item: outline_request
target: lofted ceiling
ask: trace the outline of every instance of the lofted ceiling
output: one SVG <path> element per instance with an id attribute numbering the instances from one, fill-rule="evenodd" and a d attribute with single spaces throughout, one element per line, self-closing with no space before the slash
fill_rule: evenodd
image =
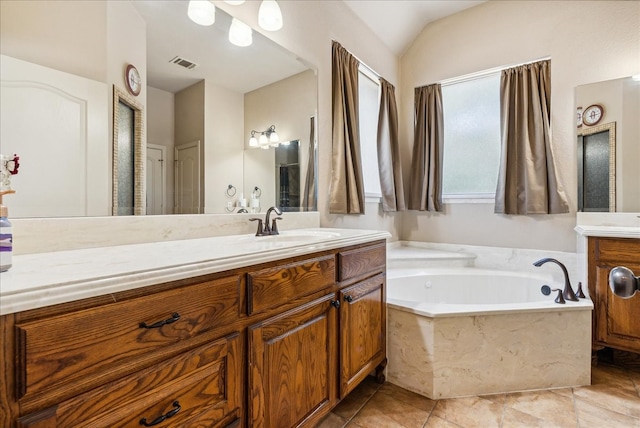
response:
<path id="1" fill-rule="evenodd" d="M 230 44 L 227 38 L 231 17 L 217 8 L 215 25 L 208 27 L 199 26 L 190 21 L 186 13 L 187 1 L 136 0 L 131 2 L 147 24 L 147 78 L 150 86 L 172 92 L 176 92 L 205 78 L 231 90 L 245 93 L 310 68 L 307 64 L 268 39 L 257 31 L 253 32 L 254 43 L 250 46 L 241 48 Z M 401 55 L 428 23 L 476 5 L 484 1 L 451 0 L 447 1 L 423 0 L 342 0 L 396 55 Z M 189 71 L 170 62 L 176 55 L 199 65 Z M 287 26 L 287 16 L 283 18 Z"/>
<path id="2" fill-rule="evenodd" d="M 396 55 L 402 55 L 428 23 L 482 3 L 487 0 L 476 1 L 454 0 L 342 0 Z"/>

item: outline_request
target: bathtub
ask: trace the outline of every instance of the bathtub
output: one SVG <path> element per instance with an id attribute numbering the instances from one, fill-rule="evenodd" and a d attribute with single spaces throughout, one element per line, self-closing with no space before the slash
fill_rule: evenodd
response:
<path id="1" fill-rule="evenodd" d="M 387 276 L 388 339 L 388 358 L 387 377 L 390 382 L 434 399 L 586 385 L 590 383 L 591 351 L 591 312 L 594 306 L 589 298 L 560 305 L 554 302 L 556 292 L 544 297 L 539 288 L 545 284 L 561 289 L 565 285 L 553 281 L 552 277 L 538 274 L 460 267 L 456 268 L 419 268 L 389 269 Z"/>

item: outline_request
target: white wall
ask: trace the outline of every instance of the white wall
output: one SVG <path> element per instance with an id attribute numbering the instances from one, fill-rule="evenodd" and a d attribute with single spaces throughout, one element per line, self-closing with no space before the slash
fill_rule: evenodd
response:
<path id="1" fill-rule="evenodd" d="M 361 60 L 394 85 L 398 86 L 398 59 L 348 7 L 340 1 L 308 1 L 282 0 L 278 2 L 282 11 L 284 22 L 283 28 L 276 32 L 267 32 L 260 30 L 263 34 L 315 66 L 318 72 L 318 161 L 320 174 L 318 184 L 318 205 L 322 227 L 339 227 L 388 230 L 392 235 L 391 240 L 398 240 L 402 214 L 396 213 L 384 214 L 379 211 L 379 204 L 367 204 L 365 215 L 329 215 L 329 203 L 328 199 L 331 163 L 332 127 L 331 104 L 331 41 L 336 40 Z M 216 6 L 247 23 L 255 29 L 259 29 L 257 19 L 260 2 L 249 1 L 240 6 L 232 6 L 220 1 L 212 1 Z"/>
<path id="2" fill-rule="evenodd" d="M 102 82 L 107 82 L 107 6 L 105 2 L 83 1 L 58 1 L 52 2 L 30 1 L 16 1 L 2 0 L 0 4 L 0 50 L 3 54 L 41 65 Z"/>
<path id="3" fill-rule="evenodd" d="M 226 89 L 205 80 L 205 101 L 204 178 L 204 213 L 224 213 L 228 199 L 225 192 L 230 183 L 235 186 L 239 195 L 243 187 L 244 117 L 244 99 L 243 94 Z"/>
<path id="4" fill-rule="evenodd" d="M 245 94 L 244 102 L 245 110 L 244 137 L 245 149 L 245 194 L 249 195 L 256 185 L 262 189 L 261 204 L 264 209 L 275 204 L 276 197 L 275 178 L 275 158 L 273 149 L 265 150 L 252 148 L 248 148 L 248 140 L 252 130 L 262 131 L 274 125 L 281 141 L 299 140 L 299 154 L 301 193 L 304 189 L 309 149 L 310 125 L 310 118 L 317 113 L 317 81 L 314 71 L 309 70 L 290 77 Z"/>
<path id="5" fill-rule="evenodd" d="M 410 163 L 413 129 L 413 94 L 416 87 L 490 68 L 513 65 L 550 56 L 552 67 L 552 141 L 560 183 L 564 186 L 572 212 L 568 214 L 541 216 L 510 216 L 493 214 L 493 204 L 462 204 L 446 205 L 444 214 L 429 214 L 410 212 L 403 216 L 402 239 L 447 243 L 570 251 L 575 251 L 576 241 L 575 234 L 577 194 L 574 88 L 582 84 L 627 76 L 640 72 L 640 1 L 593 1 L 585 2 L 563 1 L 490 1 L 427 25 L 401 59 L 400 128 L 403 162 L 407 176 Z"/>

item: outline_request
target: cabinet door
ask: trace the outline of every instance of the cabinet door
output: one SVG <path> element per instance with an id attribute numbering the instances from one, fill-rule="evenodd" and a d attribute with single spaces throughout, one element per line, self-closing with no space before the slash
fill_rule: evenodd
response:
<path id="1" fill-rule="evenodd" d="M 595 344 L 633 352 L 640 352 L 640 323 L 636 320 L 640 319 L 640 292 L 630 299 L 623 299 L 614 295 L 608 284 L 608 277 L 611 270 L 617 266 L 626 266 L 636 273 L 640 272 L 640 240 L 627 238 L 595 238 L 591 237 L 588 242 L 589 266 L 589 290 L 595 306 L 593 316 L 593 334 Z"/>
<path id="2" fill-rule="evenodd" d="M 595 316 L 597 320 L 595 333 L 597 341 L 614 348 L 640 353 L 640 306 L 640 293 L 636 293 L 632 298 L 623 299 L 614 295 L 608 284 L 609 273 L 614 266 L 610 264 L 598 263 L 596 267 L 596 299 Z M 635 272 L 640 272 L 640 264 L 630 264 L 625 264 Z"/>
<path id="3" fill-rule="evenodd" d="M 311 425 L 330 410 L 337 401 L 337 396 L 335 375 L 337 368 L 337 304 L 333 293 L 300 307 L 270 318 L 249 328 L 249 426 L 260 427 L 282 428 Z"/>
<path id="4" fill-rule="evenodd" d="M 341 399 L 345 396 L 385 359 L 386 351 L 386 313 L 385 276 L 381 274 L 341 290 L 340 297 L 341 306 L 340 313 L 340 343 L 341 347 L 340 358 L 341 369 L 340 394 Z"/>

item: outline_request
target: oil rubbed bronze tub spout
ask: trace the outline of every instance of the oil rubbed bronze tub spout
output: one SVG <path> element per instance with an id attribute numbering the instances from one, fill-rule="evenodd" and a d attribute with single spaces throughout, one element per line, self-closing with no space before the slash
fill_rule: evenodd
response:
<path id="1" fill-rule="evenodd" d="M 571 286 L 567 269 L 562 263 L 555 259 L 551 258 L 543 258 L 533 263 L 534 266 L 539 267 L 548 262 L 552 262 L 558 265 L 562 270 L 564 275 L 565 283 L 563 294 L 565 300 L 575 301 L 579 301 L 574 292 Z"/>

